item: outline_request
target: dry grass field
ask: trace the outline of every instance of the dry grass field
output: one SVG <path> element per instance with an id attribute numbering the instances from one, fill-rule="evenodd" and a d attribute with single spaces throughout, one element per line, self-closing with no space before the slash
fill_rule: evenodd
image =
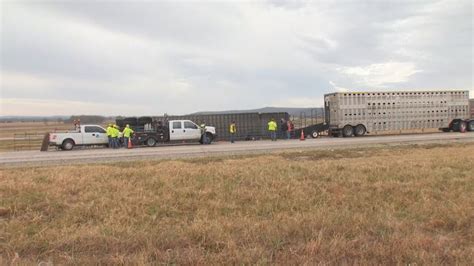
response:
<path id="1" fill-rule="evenodd" d="M 57 130 L 63 130 L 72 129 L 73 125 L 60 122 L 14 122 L 12 123 L 0 123 L 0 138 L 14 137 L 13 134 L 18 133 L 41 133 L 41 134 Z"/>
<path id="2" fill-rule="evenodd" d="M 39 150 L 41 144 L 42 138 L 41 136 L 49 132 L 59 131 L 71 129 L 73 127 L 71 124 L 67 124 L 60 122 L 15 122 L 13 123 L 0 123 L 0 151 L 27 150 Z M 15 134 L 17 135 L 16 139 L 14 142 Z"/>
<path id="3" fill-rule="evenodd" d="M 61 264 L 201 264 L 368 264 L 467 265 L 473 262 L 474 238 L 474 144 L 392 147 L 349 150 L 289 152 L 264 155 L 125 163 L 8 169 L 0 170 L 0 263 L 36 264 L 43 261 Z"/>

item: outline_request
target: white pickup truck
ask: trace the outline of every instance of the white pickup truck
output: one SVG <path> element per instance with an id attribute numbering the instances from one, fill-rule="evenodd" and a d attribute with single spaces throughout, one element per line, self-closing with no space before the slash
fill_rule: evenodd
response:
<path id="1" fill-rule="evenodd" d="M 63 132 L 56 132 L 50 133 L 49 140 L 49 145 L 58 147 L 64 150 L 71 150 L 75 146 L 85 146 L 100 145 L 104 146 L 108 145 L 108 138 L 106 132 L 104 128 L 98 125 L 82 125 L 76 130 L 69 131 Z"/>
<path id="2" fill-rule="evenodd" d="M 215 139 L 216 135 L 215 127 L 210 126 L 206 126 L 204 130 L 192 121 L 188 120 L 172 120 L 168 122 L 168 126 L 163 126 L 159 128 L 151 128 L 142 132 L 135 130 L 135 133 L 132 139 L 135 145 L 141 145 L 154 146 L 159 142 L 182 141 L 194 141 L 202 143 L 205 135 L 208 143 Z M 76 146 L 93 146 L 95 145 L 108 146 L 108 138 L 105 129 L 98 125 L 82 125 L 76 130 L 64 132 L 56 132 L 50 133 L 49 140 L 49 146 L 55 146 L 63 150 L 71 150 Z"/>
<path id="3" fill-rule="evenodd" d="M 215 127 L 207 126 L 203 129 L 195 123 L 189 120 L 169 120 L 166 125 L 158 124 L 149 125 L 148 129 L 141 132 L 135 131 L 134 137 L 132 140 L 135 145 L 146 145 L 151 147 L 160 142 L 193 141 L 198 141 L 202 144 L 206 142 L 203 138 L 207 138 L 207 143 L 211 143 L 216 137 L 216 131 Z"/>

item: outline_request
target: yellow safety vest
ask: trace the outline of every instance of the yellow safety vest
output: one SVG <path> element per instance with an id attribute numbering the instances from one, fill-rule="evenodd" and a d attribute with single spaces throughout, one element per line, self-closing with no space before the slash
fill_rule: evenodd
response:
<path id="1" fill-rule="evenodd" d="M 231 124 L 229 129 L 230 133 L 236 133 L 236 125 L 235 124 Z"/>
<path id="2" fill-rule="evenodd" d="M 134 133 L 134 132 L 131 128 L 127 128 L 127 126 L 123 131 L 123 133 L 124 137 L 129 138 L 132 133 Z"/>
<path id="3" fill-rule="evenodd" d="M 112 130 L 113 128 L 109 126 L 108 128 L 107 126 L 106 133 L 109 138 L 112 134 Z"/>
<path id="4" fill-rule="evenodd" d="M 276 122 L 272 121 L 271 120 L 268 124 L 268 130 L 271 131 L 276 131 L 277 127 L 277 126 Z"/>
<path id="5" fill-rule="evenodd" d="M 115 128 L 112 128 L 111 133 L 111 137 L 113 138 L 117 138 L 119 135 L 119 130 Z"/>

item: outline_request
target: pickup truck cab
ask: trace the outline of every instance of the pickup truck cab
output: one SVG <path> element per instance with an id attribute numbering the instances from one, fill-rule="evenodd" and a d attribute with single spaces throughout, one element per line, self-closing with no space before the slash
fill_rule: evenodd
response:
<path id="1" fill-rule="evenodd" d="M 81 125 L 75 130 L 68 131 L 64 132 L 56 132 L 50 133 L 49 140 L 49 145 L 58 147 L 64 150 L 72 150 L 76 146 L 108 145 L 108 138 L 106 132 L 104 128 L 98 125 Z"/>
<path id="2" fill-rule="evenodd" d="M 135 131 L 134 142 L 139 145 L 155 146 L 159 142 L 178 142 L 180 141 L 199 142 L 203 144 L 207 138 L 207 143 L 211 143 L 216 137 L 216 131 L 215 127 L 209 126 L 202 128 L 192 121 L 188 120 L 170 120 L 164 125 L 155 125 L 151 127 L 151 130 L 140 132 Z"/>

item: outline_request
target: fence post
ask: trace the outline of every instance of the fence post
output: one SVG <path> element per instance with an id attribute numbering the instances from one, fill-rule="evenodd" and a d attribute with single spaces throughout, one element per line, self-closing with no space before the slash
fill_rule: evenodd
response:
<path id="1" fill-rule="evenodd" d="M 43 152 L 48 150 L 49 142 L 49 133 L 45 133 L 45 135 L 44 135 L 40 151 L 42 151 Z"/>

